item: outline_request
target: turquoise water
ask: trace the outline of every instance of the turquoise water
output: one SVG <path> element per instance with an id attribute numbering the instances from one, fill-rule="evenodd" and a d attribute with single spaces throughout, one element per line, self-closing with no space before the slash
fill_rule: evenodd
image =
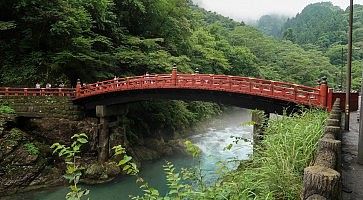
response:
<path id="1" fill-rule="evenodd" d="M 201 164 L 202 171 L 205 176 L 205 182 L 212 184 L 218 177 L 218 163 L 236 159 L 241 160 L 246 160 L 252 152 L 252 127 L 241 125 L 245 122 L 250 121 L 251 117 L 247 110 L 235 108 L 229 113 L 211 121 L 208 130 L 197 134 L 190 138 L 195 144 L 199 146 L 202 151 Z M 130 199 L 128 195 L 140 195 L 142 192 L 137 185 L 135 177 L 120 177 L 109 183 L 90 186 L 82 186 L 82 188 L 86 188 L 91 191 L 88 197 L 93 200 L 123 200 Z M 171 162 L 175 165 L 177 169 L 196 166 L 198 163 L 191 158 L 186 156 L 174 156 L 170 157 L 166 157 L 160 160 L 144 163 L 141 171 L 140 176 L 149 183 L 150 186 L 158 189 L 160 193 L 165 194 L 168 190 L 166 183 L 165 174 L 163 170 L 163 166 L 166 160 Z M 19 200 L 64 200 L 69 188 L 63 187 L 59 187 L 28 193 L 20 194 L 10 199 Z M 234 143 L 235 139 L 230 136 L 237 136 L 246 139 L 238 142 L 238 144 Z M 231 150 L 223 150 L 227 145 L 233 143 L 234 145 Z M 234 169 L 237 165 L 232 162 L 227 164 L 230 169 Z"/>

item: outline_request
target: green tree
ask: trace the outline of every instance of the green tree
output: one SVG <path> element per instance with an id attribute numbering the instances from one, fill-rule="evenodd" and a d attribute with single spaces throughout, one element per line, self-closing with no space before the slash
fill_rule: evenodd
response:
<path id="1" fill-rule="evenodd" d="M 288 28 L 284 33 L 283 35 L 283 39 L 288 40 L 292 41 L 290 42 L 295 42 L 296 38 L 296 36 L 295 36 L 292 28 Z"/>

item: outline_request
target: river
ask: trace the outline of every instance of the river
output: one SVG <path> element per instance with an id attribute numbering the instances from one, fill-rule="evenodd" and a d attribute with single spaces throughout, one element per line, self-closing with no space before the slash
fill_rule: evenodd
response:
<path id="1" fill-rule="evenodd" d="M 213 183 L 218 177 L 218 162 L 224 162 L 235 159 L 246 160 L 252 152 L 252 126 L 247 126 L 243 124 L 251 120 L 250 114 L 248 110 L 233 107 L 230 111 L 208 122 L 209 128 L 203 132 L 194 134 L 190 139 L 202 150 L 201 161 L 201 167 L 207 183 Z M 136 183 L 136 177 L 121 177 L 111 182 L 92 186 L 80 186 L 90 190 L 89 198 L 95 200 L 101 199 L 108 200 L 124 200 L 129 199 L 129 195 L 140 195 L 141 191 Z M 144 163 L 140 173 L 141 177 L 148 182 L 150 186 L 156 188 L 163 194 L 167 193 L 167 188 L 165 174 L 162 170 L 166 160 L 171 162 L 175 165 L 177 169 L 196 166 L 197 162 L 190 157 L 182 156 L 171 156 L 156 161 Z M 64 200 L 69 188 L 63 187 L 58 187 L 49 189 L 16 195 L 13 199 L 17 200 Z M 240 140 L 237 145 L 234 143 L 235 139 L 231 136 L 241 137 L 247 140 Z M 227 164 L 231 170 L 237 166 L 237 165 L 232 162 Z M 234 144 L 230 150 L 224 150 L 227 144 Z"/>

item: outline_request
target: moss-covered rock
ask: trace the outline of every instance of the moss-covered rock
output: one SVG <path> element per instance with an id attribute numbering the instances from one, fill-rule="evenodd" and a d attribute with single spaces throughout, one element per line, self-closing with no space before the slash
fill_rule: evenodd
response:
<path id="1" fill-rule="evenodd" d="M 83 176 L 82 177 L 82 182 L 88 184 L 94 184 L 107 182 L 113 180 L 116 176 L 120 174 L 121 171 L 119 167 L 116 162 L 107 162 L 102 164 L 97 162 L 85 166 L 85 171 Z"/>

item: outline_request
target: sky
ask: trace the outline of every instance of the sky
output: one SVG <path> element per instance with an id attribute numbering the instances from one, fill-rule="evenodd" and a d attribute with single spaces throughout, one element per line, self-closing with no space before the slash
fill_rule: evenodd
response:
<path id="1" fill-rule="evenodd" d="M 259 19 L 262 15 L 269 14 L 281 14 L 289 16 L 294 16 L 298 13 L 301 12 L 304 7 L 312 3 L 320 2 L 323 0 L 192 0 L 199 5 L 207 10 L 216 12 L 223 15 L 234 19 L 238 21 L 253 21 Z M 345 9 L 349 6 L 349 0 L 331 0 L 332 3 Z M 354 4 L 363 4 L 363 0 L 354 0 Z"/>

